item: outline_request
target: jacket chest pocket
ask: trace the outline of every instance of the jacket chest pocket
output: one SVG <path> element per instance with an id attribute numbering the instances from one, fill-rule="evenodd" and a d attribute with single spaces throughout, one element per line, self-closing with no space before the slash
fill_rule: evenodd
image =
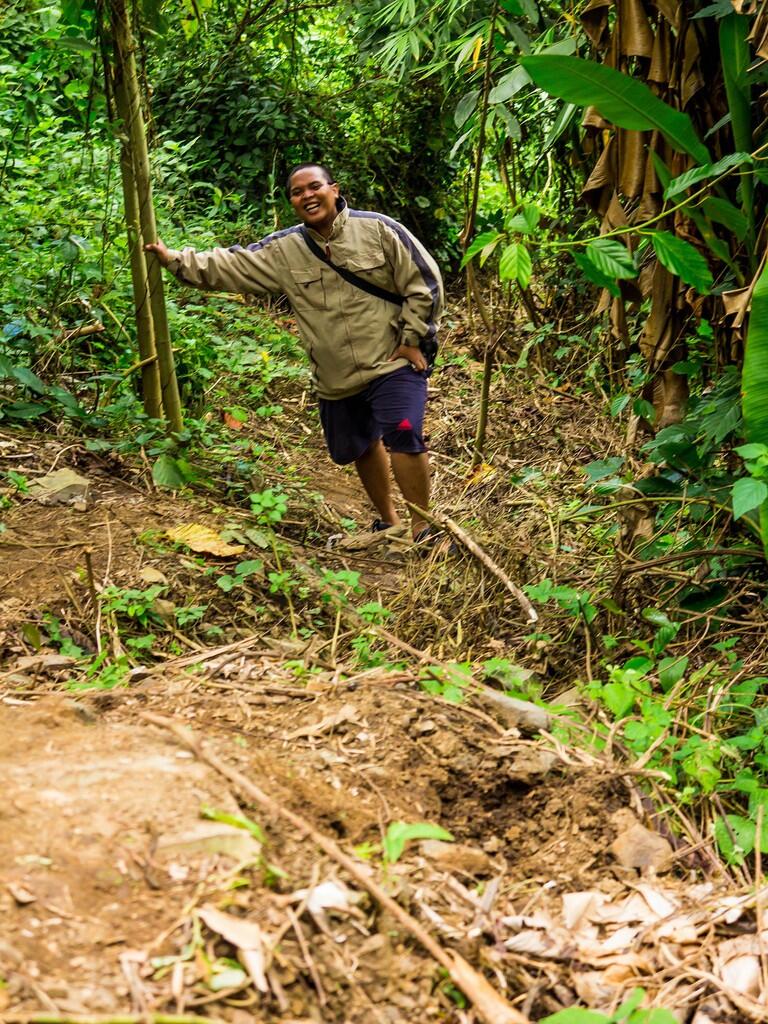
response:
<path id="1" fill-rule="evenodd" d="M 295 284 L 290 299 L 294 310 L 301 311 L 323 310 L 327 309 L 326 292 L 323 267 L 311 270 L 303 269 L 290 270 Z"/>
<path id="2" fill-rule="evenodd" d="M 382 279 L 390 277 L 383 250 L 373 248 L 350 256 L 344 264 L 347 269 L 364 279 L 373 281 L 378 284 Z"/>

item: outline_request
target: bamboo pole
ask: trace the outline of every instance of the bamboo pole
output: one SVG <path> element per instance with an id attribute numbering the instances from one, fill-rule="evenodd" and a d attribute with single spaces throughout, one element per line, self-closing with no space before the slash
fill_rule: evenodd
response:
<path id="1" fill-rule="evenodd" d="M 110 0 L 109 6 L 118 77 L 125 90 L 127 122 L 126 127 L 128 134 L 139 206 L 141 233 L 144 243 L 157 241 L 158 234 L 152 197 L 149 159 L 145 126 L 142 112 L 134 42 L 128 17 L 125 0 Z M 172 431 L 180 431 L 183 427 L 181 405 L 165 304 L 161 265 L 153 253 L 146 258 L 150 303 L 164 414 Z"/>
<path id="2" fill-rule="evenodd" d="M 144 410 L 150 418 L 157 419 L 163 416 L 162 396 L 151 308 L 149 301 L 149 285 L 146 260 L 142 240 L 139 211 L 139 205 L 127 132 L 127 125 L 129 120 L 127 100 L 121 73 L 117 71 L 114 92 L 118 116 L 123 122 L 124 130 L 121 137 L 120 164 L 136 323 L 142 382 L 142 394 Z"/>

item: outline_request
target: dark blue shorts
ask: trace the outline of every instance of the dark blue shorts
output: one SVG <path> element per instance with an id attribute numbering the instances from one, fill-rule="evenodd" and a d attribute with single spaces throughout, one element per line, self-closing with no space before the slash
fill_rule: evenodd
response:
<path id="1" fill-rule="evenodd" d="M 427 380 L 425 374 L 406 366 L 376 378 L 360 392 L 347 398 L 336 400 L 320 399 L 320 417 L 330 455 L 335 463 L 345 465 L 357 460 L 379 439 L 383 439 L 386 446 L 391 452 L 419 454 L 426 451 L 422 433 L 427 394 Z"/>

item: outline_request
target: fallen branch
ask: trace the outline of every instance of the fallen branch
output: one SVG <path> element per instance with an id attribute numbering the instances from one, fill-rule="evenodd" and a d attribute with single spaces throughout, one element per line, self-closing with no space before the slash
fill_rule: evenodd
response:
<path id="1" fill-rule="evenodd" d="M 110 1015 L 75 1015 L 51 1013 L 26 1012 L 28 1013 L 3 1013 L 1 1019 L 4 1024 L 227 1024 L 220 1018 L 213 1018 L 190 1015 L 144 1013 L 140 1014 Z"/>
<path id="2" fill-rule="evenodd" d="M 553 716 L 545 709 L 531 702 L 512 697 L 486 686 L 482 686 L 479 690 L 474 693 L 475 698 L 487 704 L 491 704 L 505 720 L 509 726 L 514 726 L 527 733 L 536 733 L 551 728 Z"/>
<path id="3" fill-rule="evenodd" d="M 104 332 L 106 328 L 102 322 L 95 322 L 90 324 L 84 325 L 71 329 L 62 331 L 56 340 L 57 342 L 64 343 L 82 337 Z"/>
<path id="4" fill-rule="evenodd" d="M 434 525 L 447 530 L 494 576 L 506 587 L 515 598 L 531 623 L 538 623 L 538 614 L 525 594 L 509 577 L 506 573 L 469 534 L 449 517 L 440 517 L 409 502 L 405 503 L 420 516 Z"/>
<path id="5" fill-rule="evenodd" d="M 397 902 L 331 839 L 315 828 L 307 819 L 285 807 L 262 790 L 241 773 L 210 752 L 190 729 L 169 718 L 144 711 L 140 717 L 151 723 L 169 730 L 202 761 L 208 764 L 238 787 L 241 792 L 274 816 L 286 820 L 347 871 L 391 916 L 395 918 L 448 973 L 456 986 L 461 989 L 474 1005 L 478 1017 L 487 1024 L 529 1024 L 529 1019 L 513 1008 L 493 987 L 489 982 L 455 951 L 445 950 L 417 920 L 400 906 Z"/>

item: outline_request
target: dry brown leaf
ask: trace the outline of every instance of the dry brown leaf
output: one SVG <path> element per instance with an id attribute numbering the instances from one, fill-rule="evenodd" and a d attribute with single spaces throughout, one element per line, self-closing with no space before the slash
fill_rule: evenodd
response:
<path id="1" fill-rule="evenodd" d="M 238 431 L 242 430 L 245 425 L 245 421 L 240 420 L 228 412 L 224 410 L 222 417 L 224 425 L 233 430 Z"/>
<path id="2" fill-rule="evenodd" d="M 569 930 L 578 929 L 582 924 L 594 919 L 596 913 L 606 900 L 605 894 L 594 890 L 574 893 L 567 893 L 563 895 L 563 919 L 566 926 Z"/>
<path id="3" fill-rule="evenodd" d="M 269 992 L 266 974 L 267 937 L 258 924 L 220 911 L 209 905 L 198 909 L 197 914 L 211 930 L 216 932 L 238 949 L 238 956 L 249 974 L 256 988 L 262 992 Z"/>
<path id="4" fill-rule="evenodd" d="M 167 585 L 168 581 L 166 576 L 161 571 L 154 567 L 147 565 L 142 568 L 139 573 L 139 576 L 142 581 L 151 584 L 158 584 Z"/>
<path id="5" fill-rule="evenodd" d="M 19 906 L 24 906 L 37 901 L 37 896 L 20 884 L 9 882 L 7 885 L 8 890 L 15 901 Z"/>
<path id="6" fill-rule="evenodd" d="M 557 957 L 561 955 L 563 949 L 562 945 L 554 941 L 552 935 L 539 931 L 528 930 L 509 937 L 504 942 L 505 948 L 511 952 L 542 957 Z"/>
<path id="7" fill-rule="evenodd" d="M 193 551 L 214 555 L 218 557 L 230 557 L 242 553 L 245 549 L 244 545 L 233 545 L 226 542 L 212 529 L 201 524 L 188 524 L 165 531 L 166 536 L 174 542 L 183 544 Z"/>
<path id="8" fill-rule="evenodd" d="M 481 463 L 472 470 L 467 480 L 467 487 L 476 486 L 490 478 L 496 474 L 496 468 L 486 463 Z"/>

